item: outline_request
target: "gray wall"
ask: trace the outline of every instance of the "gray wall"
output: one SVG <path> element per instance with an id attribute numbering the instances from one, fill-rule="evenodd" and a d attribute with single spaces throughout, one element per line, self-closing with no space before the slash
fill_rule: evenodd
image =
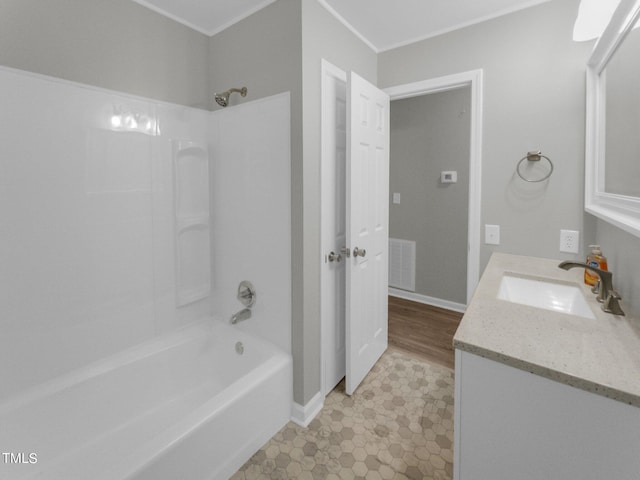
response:
<path id="1" fill-rule="evenodd" d="M 308 357 L 319 350 L 312 345 L 306 346 L 304 340 L 305 322 L 303 302 L 306 294 L 305 277 L 305 255 L 309 255 L 305 238 L 305 214 L 303 207 L 307 193 L 303 186 L 306 158 L 303 154 L 303 130 L 302 29 L 302 2 L 295 0 L 279 0 L 212 37 L 210 48 L 210 82 L 214 91 L 222 91 L 234 86 L 248 86 L 248 95 L 245 99 L 234 94 L 231 105 L 285 91 L 291 91 L 291 110 L 292 254 L 292 344 L 294 376 L 294 401 L 303 405 L 315 392 L 305 396 L 305 384 L 314 381 L 317 374 L 314 368 L 307 370 L 312 361 Z"/>
<path id="2" fill-rule="evenodd" d="M 584 221 L 583 198 L 585 95 L 585 64 L 593 44 L 572 42 L 572 30 L 580 0 L 563 0 L 550 2 L 430 39 L 379 54 L 378 80 L 381 87 L 393 86 L 474 69 L 484 69 L 484 122 L 482 164 L 482 195 L 481 224 L 501 224 L 501 245 L 496 247 L 481 245 L 481 272 L 493 251 L 498 251 L 553 258 L 583 258 L 583 254 L 563 254 L 559 252 L 559 229 L 580 230 L 582 246 L 593 240 L 594 233 L 589 223 Z M 549 181 L 537 184 L 527 184 L 515 175 L 516 164 L 527 152 L 539 148 L 554 161 L 555 170 Z"/>
<path id="3" fill-rule="evenodd" d="M 294 360 L 294 400 L 302 406 L 321 390 L 320 365 L 320 104 L 321 57 L 346 70 L 352 69 L 372 82 L 376 83 L 377 55 L 314 0 L 280 0 L 214 36 L 210 45 L 210 83 L 213 91 L 225 90 L 233 86 L 247 85 L 250 94 L 244 99 L 238 96 L 232 96 L 233 103 L 240 103 L 287 90 L 291 90 L 292 110 L 292 294 L 292 348 Z"/>
<path id="4" fill-rule="evenodd" d="M 583 229 L 583 245 L 595 240 L 596 222 L 589 216 L 583 220 L 582 195 L 584 144 L 584 64 L 593 43 L 578 44 L 570 41 L 578 0 L 556 1 L 412 45 L 376 55 L 314 0 L 281 0 L 210 39 L 128 0 L 0 0 L 0 64 L 184 105 L 212 108 L 211 91 L 247 83 L 250 100 L 288 90 L 292 92 L 292 195 L 294 400 L 305 405 L 320 389 L 320 238 L 319 234 L 320 216 L 320 60 L 322 56 L 344 70 L 352 69 L 382 87 L 401 84 L 475 68 L 485 69 L 485 122 L 483 164 L 483 223 L 502 224 L 502 251 L 561 258 L 557 250 L 559 228 Z M 629 299 L 633 275 L 640 267 L 640 260 L 626 251 L 638 251 L 639 241 L 598 221 L 598 237 L 614 271 L 620 267 L 620 292 Z M 556 171 L 547 185 L 529 187 L 512 178 L 516 161 L 532 148 L 540 148 L 556 161 Z M 492 249 L 483 246 L 483 267 Z"/>
<path id="5" fill-rule="evenodd" d="M 303 155 L 304 159 L 302 183 L 295 187 L 304 189 L 302 205 L 293 204 L 293 212 L 302 210 L 303 222 L 302 239 L 299 230 L 294 231 L 294 245 L 302 245 L 302 270 L 294 271 L 293 283 L 301 288 L 301 297 L 294 296 L 293 333 L 294 368 L 294 400 L 300 404 L 305 404 L 321 389 L 320 366 L 320 257 L 320 184 L 321 58 L 346 71 L 351 69 L 372 83 L 376 83 L 377 55 L 330 14 L 315 0 L 302 0 L 303 116 Z"/>
<path id="6" fill-rule="evenodd" d="M 295 129 L 292 133 L 293 138 L 300 136 L 301 130 L 300 124 L 302 83 L 301 22 L 301 6 L 299 0 L 279 0 L 217 34 L 211 37 L 209 44 L 208 69 L 209 81 L 212 92 L 221 92 L 233 87 L 247 86 L 249 94 L 245 97 L 235 94 L 230 97 L 229 105 L 235 105 L 291 90 L 292 109 L 298 116 L 291 124 Z M 213 109 L 222 109 L 217 104 L 213 103 Z M 300 151 L 297 156 L 300 161 Z"/>
<path id="7" fill-rule="evenodd" d="M 466 305 L 466 288 L 468 225 L 468 206 L 470 123 L 470 87 L 447 91 L 391 102 L 390 163 L 390 191 L 401 193 L 401 204 L 390 204 L 390 237 L 416 241 L 416 293 Z M 454 184 L 440 184 L 440 173 L 444 170 L 455 170 L 458 174 L 458 182 Z"/>
<path id="8" fill-rule="evenodd" d="M 201 34 L 128 0 L 0 0 L 0 64 L 92 85 L 185 105 L 209 109 L 213 107 L 212 92 L 246 84 L 250 94 L 244 99 L 233 95 L 232 104 L 255 99 L 286 91 L 291 91 L 292 125 L 292 227 L 294 400 L 305 405 L 320 389 L 320 316 L 319 312 L 320 204 L 319 173 L 320 163 L 320 59 L 324 57 L 344 70 L 353 69 L 372 82 L 376 82 L 377 56 L 314 0 L 280 0 L 211 38 Z"/>
<path id="9" fill-rule="evenodd" d="M 598 219 L 597 224 L 596 243 L 601 245 L 608 262 L 608 269 L 613 272 L 614 286 L 623 298 L 623 303 L 631 308 L 625 308 L 628 314 L 632 312 L 640 315 L 640 238 L 633 236 L 622 230 Z"/>
<path id="10" fill-rule="evenodd" d="M 211 103 L 207 78 L 207 65 L 208 37 L 128 0 L 0 0 L 0 64 L 7 66 L 151 98 L 207 109 Z"/>
<path id="11" fill-rule="evenodd" d="M 294 360 L 294 386 L 300 386 L 304 380 L 302 353 L 296 346 L 300 342 L 296 327 L 302 323 L 301 307 L 302 289 L 301 283 L 303 258 L 302 238 L 303 234 L 303 221 L 301 205 L 303 201 L 302 179 L 303 169 L 302 140 L 302 58 L 301 3 L 295 0 L 279 0 L 212 37 L 210 44 L 210 83 L 213 91 L 223 91 L 233 87 L 247 86 L 248 96 L 244 98 L 234 94 L 229 104 L 233 105 L 286 91 L 291 91 L 291 151 L 292 259 L 292 349 Z M 300 393 L 293 397 L 302 404 Z"/>

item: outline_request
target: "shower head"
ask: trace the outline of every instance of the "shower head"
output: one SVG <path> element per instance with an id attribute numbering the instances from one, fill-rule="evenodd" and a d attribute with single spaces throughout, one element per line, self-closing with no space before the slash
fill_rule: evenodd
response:
<path id="1" fill-rule="evenodd" d="M 229 96 L 235 92 L 240 93 L 241 96 L 244 97 L 247 95 L 247 88 L 245 87 L 240 88 L 242 89 L 232 88 L 222 93 L 215 93 L 215 100 L 220 106 L 225 107 L 228 105 Z"/>

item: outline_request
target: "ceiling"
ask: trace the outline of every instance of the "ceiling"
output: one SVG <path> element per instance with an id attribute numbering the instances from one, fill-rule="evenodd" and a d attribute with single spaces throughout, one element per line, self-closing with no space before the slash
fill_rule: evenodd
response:
<path id="1" fill-rule="evenodd" d="M 316 0 L 321 4 L 375 51 L 380 52 L 411 43 L 542 3 L 551 0 L 392 0 L 320 0 Z M 138 3 L 188 26 L 209 36 L 219 32 L 275 1 L 276 0 L 132 0 Z"/>

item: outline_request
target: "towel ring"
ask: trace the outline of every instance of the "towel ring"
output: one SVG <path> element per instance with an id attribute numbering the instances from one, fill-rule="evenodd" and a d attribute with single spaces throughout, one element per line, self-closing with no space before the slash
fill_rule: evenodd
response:
<path id="1" fill-rule="evenodd" d="M 518 176 L 526 182 L 535 183 L 541 182 L 549 178 L 553 172 L 554 168 L 552 161 L 546 156 L 541 154 L 541 151 L 531 151 L 518 162 L 516 170 Z M 531 179 L 527 178 L 521 173 L 520 169 L 522 164 L 524 160 L 533 161 L 540 161 L 541 158 L 544 158 L 549 163 L 550 169 L 548 173 L 543 177 L 539 179 Z"/>

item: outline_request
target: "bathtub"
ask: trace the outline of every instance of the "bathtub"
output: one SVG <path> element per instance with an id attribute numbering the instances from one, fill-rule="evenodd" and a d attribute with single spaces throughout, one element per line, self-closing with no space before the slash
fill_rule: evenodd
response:
<path id="1" fill-rule="evenodd" d="M 210 319 L 146 343 L 22 393 L 0 404 L 0 478 L 10 480 L 35 479 L 58 480 L 207 480 L 228 478 L 257 450 L 290 419 L 292 400 L 292 362 L 289 354 L 266 342 L 243 333 L 219 319 Z"/>

